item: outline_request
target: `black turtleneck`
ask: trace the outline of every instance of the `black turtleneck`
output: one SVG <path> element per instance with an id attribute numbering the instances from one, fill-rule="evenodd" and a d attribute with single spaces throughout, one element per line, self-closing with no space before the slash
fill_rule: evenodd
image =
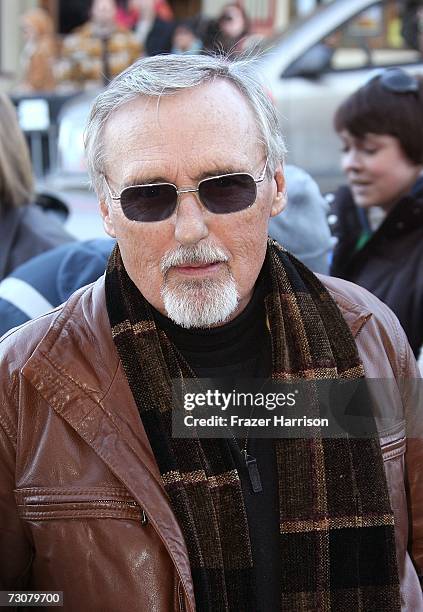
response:
<path id="1" fill-rule="evenodd" d="M 267 328 L 263 280 L 259 279 L 252 298 L 244 310 L 234 320 L 219 327 L 207 329 L 186 329 L 177 325 L 157 311 L 153 313 L 157 326 L 164 331 L 198 377 L 218 379 L 239 378 L 266 378 L 271 375 L 272 367 L 270 334 Z M 273 441 L 268 439 L 254 439 L 249 436 L 247 449 L 249 454 L 256 458 L 263 489 L 261 493 L 253 493 L 249 476 L 241 450 L 244 446 L 244 441 L 228 440 L 240 478 L 248 519 L 256 585 L 257 601 L 257 612 L 267 612 L 280 609 L 280 547 L 279 524 L 278 483 L 275 451 Z"/>
<path id="2" fill-rule="evenodd" d="M 176 324 L 157 311 L 152 312 L 158 327 L 164 331 L 169 339 L 183 356 L 197 376 L 201 378 L 231 378 L 244 377 L 265 378 L 271 374 L 271 351 L 270 338 L 266 323 L 262 281 L 256 288 L 250 301 L 246 307 L 234 320 L 219 327 L 200 329 L 196 328 L 186 329 Z"/>

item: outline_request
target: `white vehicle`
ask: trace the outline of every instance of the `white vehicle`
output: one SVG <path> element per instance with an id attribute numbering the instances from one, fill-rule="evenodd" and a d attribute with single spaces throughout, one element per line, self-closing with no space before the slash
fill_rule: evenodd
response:
<path id="1" fill-rule="evenodd" d="M 379 1 L 371 0 L 335 0 L 268 43 L 266 52 L 259 61 L 259 70 L 270 89 L 280 114 L 283 132 L 288 148 L 288 161 L 303 168 L 312 174 L 323 190 L 332 189 L 343 180 L 340 170 L 340 143 L 332 127 L 334 112 L 343 99 L 384 68 L 391 67 L 401 67 L 413 73 L 423 74 L 423 55 L 416 50 L 409 48 L 401 36 L 401 22 L 397 14 L 397 3 L 392 0 Z"/>

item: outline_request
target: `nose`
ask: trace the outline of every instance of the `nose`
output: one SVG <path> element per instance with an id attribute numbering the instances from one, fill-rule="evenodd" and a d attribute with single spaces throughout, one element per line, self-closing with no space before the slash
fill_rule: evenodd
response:
<path id="1" fill-rule="evenodd" d="M 196 244 L 201 240 L 208 236 L 208 228 L 205 219 L 204 211 L 195 194 L 193 193 L 184 193 L 179 196 L 178 206 L 177 209 L 175 227 L 175 238 L 178 243 L 188 246 Z"/>
<path id="2" fill-rule="evenodd" d="M 347 173 L 354 171 L 356 172 L 360 170 L 362 166 L 362 162 L 360 153 L 356 148 L 351 147 L 350 149 L 342 154 L 342 159 L 341 163 L 343 171 Z"/>

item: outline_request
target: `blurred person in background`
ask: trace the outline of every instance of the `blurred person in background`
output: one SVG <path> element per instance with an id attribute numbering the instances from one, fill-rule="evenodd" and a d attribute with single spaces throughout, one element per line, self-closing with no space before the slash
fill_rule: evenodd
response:
<path id="1" fill-rule="evenodd" d="M 72 3 L 67 0 L 59 0 L 58 13 L 58 29 L 61 34 L 68 34 L 78 27 L 84 24 L 89 18 L 89 2 L 86 0 L 72 0 Z"/>
<path id="2" fill-rule="evenodd" d="M 172 46 L 172 39 L 174 30 L 173 13 L 168 3 L 163 0 L 129 0 L 126 11 L 121 8 L 117 15 L 118 22 L 132 28 L 139 43 L 144 49 L 146 55 L 151 56 L 163 53 L 170 53 Z"/>
<path id="3" fill-rule="evenodd" d="M 141 16 L 140 12 L 146 3 L 138 2 L 131 0 L 128 0 L 119 2 L 116 18 L 118 24 L 129 29 L 134 29 Z M 147 3 L 154 6 L 153 7 L 154 14 L 159 18 L 165 21 L 172 21 L 174 16 L 171 8 L 166 0 L 153 0 L 153 3 Z"/>
<path id="4" fill-rule="evenodd" d="M 23 73 L 21 82 L 16 89 L 23 92 L 40 91 L 51 91 L 55 89 L 54 65 L 57 55 L 57 45 L 54 30 L 54 24 L 49 14 L 44 9 L 36 8 L 25 12 L 20 21 L 23 35 L 25 42 L 21 57 L 21 61 Z"/>
<path id="5" fill-rule="evenodd" d="M 64 37 L 62 47 L 62 55 L 57 72 L 64 87 L 85 89 L 91 87 L 99 87 L 108 83 L 110 79 L 118 74 L 136 60 L 142 53 L 142 47 L 133 33 L 116 23 L 117 5 L 115 0 L 92 0 L 90 8 L 90 20 L 70 34 Z"/>
<path id="6" fill-rule="evenodd" d="M 226 4 L 217 20 L 218 21 L 210 21 L 206 32 L 204 36 L 204 47 L 208 52 L 217 53 L 224 53 L 234 55 L 242 53 L 247 48 L 250 41 L 250 20 L 243 6 L 235 2 Z"/>
<path id="7" fill-rule="evenodd" d="M 73 239 L 64 229 L 61 223 L 52 216 L 46 213 L 34 203 L 33 179 L 30 159 L 26 141 L 20 129 L 14 107 L 6 95 L 0 93 L 0 280 L 8 274 L 19 265 L 34 256 Z"/>
<path id="8" fill-rule="evenodd" d="M 78 289 L 96 280 L 104 273 L 108 258 L 116 242 L 108 238 L 83 241 L 77 241 L 62 245 L 36 256 L 19 266 L 8 276 L 0 282 L 0 336 L 15 327 L 31 319 L 42 315 L 64 302 Z"/>
<path id="9" fill-rule="evenodd" d="M 410 47 L 419 51 L 423 54 L 423 0 L 405 0 L 402 13 L 402 26 L 401 33 L 404 39 Z"/>
<path id="10" fill-rule="evenodd" d="M 287 250 L 315 273 L 328 274 L 329 268 L 329 257 L 335 240 L 331 235 L 327 219 L 329 205 L 321 194 L 317 184 L 307 172 L 296 166 L 288 164 L 284 167 L 287 189 L 287 207 L 281 214 L 271 218 L 269 222 L 269 235 L 276 240 Z"/>
<path id="11" fill-rule="evenodd" d="M 342 142 L 342 166 L 349 184 L 336 191 L 333 209 L 337 219 L 334 229 L 338 241 L 334 251 L 331 274 L 354 282 L 368 289 L 388 305 L 398 317 L 417 356 L 423 341 L 423 78 L 412 76 L 400 69 L 389 69 L 374 78 L 349 97 L 337 110 L 334 123 Z"/>
<path id="12" fill-rule="evenodd" d="M 194 24 L 191 20 L 187 20 L 181 22 L 176 25 L 173 35 L 171 53 L 176 54 L 182 54 L 186 53 L 191 54 L 197 54 L 201 52 L 202 48 L 202 41 L 197 36 Z"/>

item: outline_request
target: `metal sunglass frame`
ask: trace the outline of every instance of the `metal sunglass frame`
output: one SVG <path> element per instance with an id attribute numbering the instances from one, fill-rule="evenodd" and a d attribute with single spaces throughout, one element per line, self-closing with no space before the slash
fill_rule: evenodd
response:
<path id="1" fill-rule="evenodd" d="M 130 185 L 122 189 L 119 195 L 114 195 L 107 180 L 106 175 L 102 174 L 109 192 L 110 198 L 116 201 L 120 201 L 123 193 L 127 190 L 139 187 L 147 187 L 170 186 L 174 187 L 176 192 L 176 201 L 175 206 L 172 212 L 165 220 L 171 217 L 174 213 L 178 206 L 179 198 L 180 194 L 189 193 L 199 193 L 200 185 L 206 182 L 223 178 L 242 175 L 250 177 L 256 185 L 264 181 L 268 164 L 268 157 L 266 157 L 265 165 L 261 173 L 256 180 L 251 173 L 243 172 L 229 173 L 207 177 L 198 182 L 197 188 L 179 188 L 171 182 L 154 183 Z M 215 213 L 209 210 L 206 205 L 202 201 L 199 195 L 198 200 L 204 208 L 213 214 L 232 214 L 251 207 L 255 202 L 257 198 L 257 190 L 256 192 L 256 196 L 253 202 L 248 206 L 237 211 L 226 213 Z M 140 223 L 147 222 L 149 221 L 141 221 L 133 220 Z M 126 217 L 126 215 L 122 207 L 122 211 Z"/>

